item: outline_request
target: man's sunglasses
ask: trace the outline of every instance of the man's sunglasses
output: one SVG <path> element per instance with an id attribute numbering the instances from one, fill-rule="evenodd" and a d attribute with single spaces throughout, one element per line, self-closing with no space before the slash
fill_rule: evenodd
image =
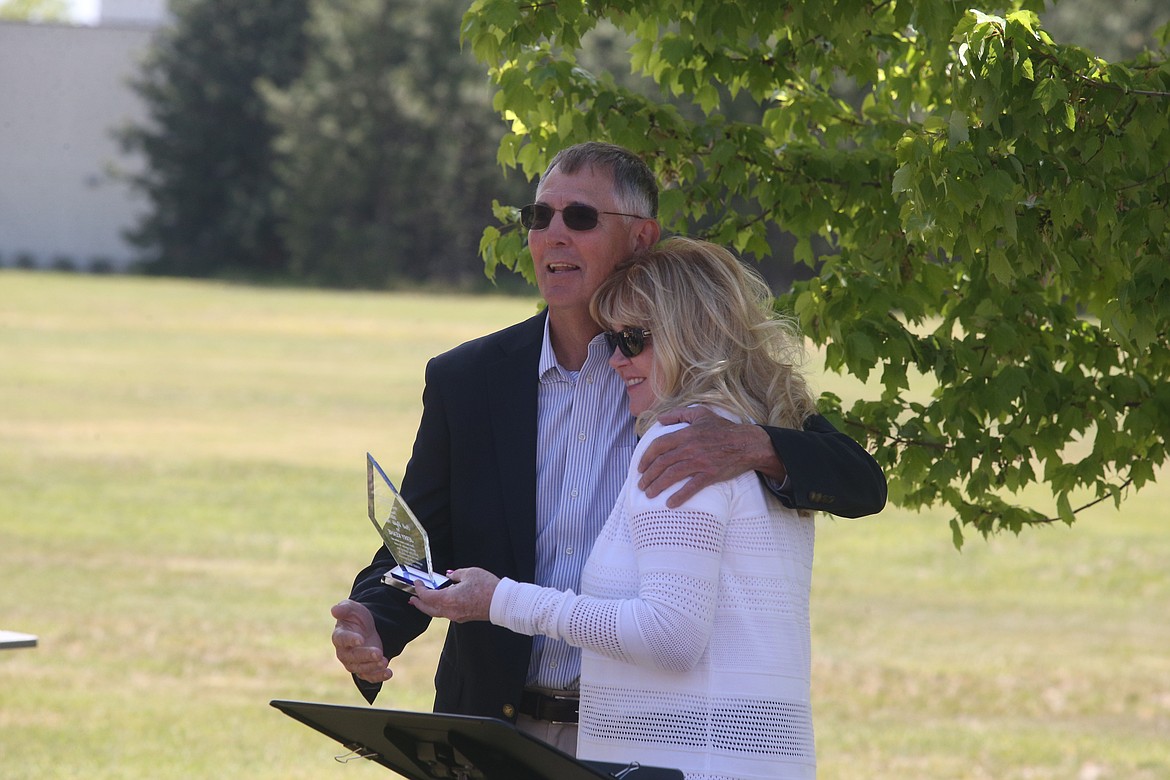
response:
<path id="1" fill-rule="evenodd" d="M 638 218 L 644 218 L 637 215 L 608 211 L 600 211 L 590 206 L 581 204 L 573 204 L 559 210 L 544 204 L 530 204 L 521 208 L 520 217 L 521 224 L 528 230 L 543 230 L 549 227 L 555 213 L 560 210 L 565 226 L 574 231 L 587 231 L 596 227 L 598 223 L 600 214 L 606 214 Z"/>
<path id="2" fill-rule="evenodd" d="M 605 332 L 604 336 L 611 351 L 616 348 L 627 358 L 632 358 L 638 355 L 643 351 L 646 341 L 651 335 L 651 331 L 647 329 L 628 327 L 616 332 Z"/>

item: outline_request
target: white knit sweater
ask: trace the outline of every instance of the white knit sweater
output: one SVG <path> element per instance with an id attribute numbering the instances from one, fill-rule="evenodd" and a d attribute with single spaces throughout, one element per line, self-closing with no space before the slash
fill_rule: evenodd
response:
<path id="1" fill-rule="evenodd" d="M 492 622 L 523 634 L 552 636 L 582 648 L 579 758 L 680 768 L 689 780 L 815 779 L 815 757 L 810 702 L 810 642 L 809 601 L 814 541 L 814 521 L 782 506 L 751 472 L 705 489 L 677 510 L 664 504 L 673 489 L 651 500 L 638 488 L 636 464 L 653 439 L 680 427 L 655 425 L 639 442 L 618 501 L 589 556 L 582 578 L 582 595 L 503 579 L 490 605 Z"/>

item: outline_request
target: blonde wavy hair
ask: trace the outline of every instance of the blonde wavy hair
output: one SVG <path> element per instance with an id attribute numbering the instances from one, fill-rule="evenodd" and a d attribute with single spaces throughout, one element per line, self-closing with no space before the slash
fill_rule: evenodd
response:
<path id="1" fill-rule="evenodd" d="M 815 400 L 801 369 L 804 356 L 803 339 L 793 319 L 779 316 L 773 311 L 771 291 L 760 275 L 722 247 L 695 239 L 674 237 L 620 264 L 598 289 L 591 300 L 591 314 L 606 331 L 638 326 L 650 330 L 654 356 L 652 375 L 658 401 L 638 417 L 636 428 L 641 436 L 663 412 L 671 408 L 699 403 L 720 407 L 748 421 L 796 429 L 816 411 Z"/>

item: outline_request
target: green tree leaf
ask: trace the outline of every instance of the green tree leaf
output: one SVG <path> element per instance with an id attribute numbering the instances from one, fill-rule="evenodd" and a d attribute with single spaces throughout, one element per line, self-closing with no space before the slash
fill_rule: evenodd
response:
<path id="1" fill-rule="evenodd" d="M 1135 54 L 1133 61 L 1114 63 L 1048 34 L 1034 0 L 1006 0 L 982 12 L 941 0 L 836 5 L 654 0 L 558 7 L 557 26 L 578 30 L 615 17 L 632 37 L 632 60 L 662 92 L 690 102 L 699 110 L 668 113 L 662 98 L 618 92 L 624 108 L 617 117 L 591 75 L 564 70 L 550 86 L 522 68 L 533 57 L 576 58 L 575 39 L 543 24 L 547 8 L 521 7 L 519 21 L 503 23 L 474 9 L 464 18 L 467 29 L 502 41 L 498 58 L 486 62 L 500 90 L 498 108 L 513 112 L 542 161 L 557 147 L 592 138 L 619 142 L 644 156 L 666 183 L 662 213 L 666 229 L 700 234 L 752 254 L 764 253 L 764 227 L 789 230 L 797 237 L 793 256 L 820 274 L 795 285 L 789 299 L 809 338 L 824 347 L 826 367 L 864 380 L 877 370 L 879 377 L 840 419 L 846 430 L 865 439 L 887 471 L 892 503 L 914 509 L 940 505 L 950 509 L 956 547 L 969 527 L 983 535 L 1045 522 L 1067 522 L 1098 497 L 1120 498 L 1151 478 L 1165 461 L 1170 405 L 1147 388 L 1170 386 L 1170 232 L 1170 71 L 1165 50 Z M 748 95 L 756 102 L 754 116 L 733 111 Z M 1035 498 L 1041 482 L 1052 498 Z M 568 129 L 551 137 L 544 126 Z"/>

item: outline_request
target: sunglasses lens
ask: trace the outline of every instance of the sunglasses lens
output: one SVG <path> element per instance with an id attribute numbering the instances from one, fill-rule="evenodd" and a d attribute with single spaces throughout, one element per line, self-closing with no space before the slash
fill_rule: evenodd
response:
<path id="1" fill-rule="evenodd" d="M 542 230 L 548 227 L 555 212 L 551 207 L 541 204 L 531 204 L 521 208 L 520 219 L 521 223 L 526 229 L 533 230 Z"/>
<path id="2" fill-rule="evenodd" d="M 627 358 L 632 358 L 640 354 L 643 350 L 645 342 L 645 331 L 637 328 L 628 328 L 615 333 L 604 333 L 605 337 L 611 351 L 616 348 Z"/>
<path id="3" fill-rule="evenodd" d="M 631 357 L 636 356 L 643 351 L 644 343 L 643 331 L 639 329 L 627 330 L 622 332 L 622 341 L 626 349 L 627 354 Z"/>
<path id="4" fill-rule="evenodd" d="M 599 219 L 599 212 L 590 206 L 578 204 L 568 206 L 561 210 L 562 215 L 565 225 L 570 229 L 576 231 L 587 231 L 596 227 Z M 520 221 L 524 228 L 531 230 L 543 230 L 549 227 L 553 217 L 557 210 L 545 204 L 530 204 L 521 208 L 520 215 Z"/>
<path id="5" fill-rule="evenodd" d="M 586 231 L 594 228 L 598 225 L 599 211 L 589 206 L 577 204 L 568 206 L 562 210 L 562 215 L 567 227 L 575 231 Z"/>

